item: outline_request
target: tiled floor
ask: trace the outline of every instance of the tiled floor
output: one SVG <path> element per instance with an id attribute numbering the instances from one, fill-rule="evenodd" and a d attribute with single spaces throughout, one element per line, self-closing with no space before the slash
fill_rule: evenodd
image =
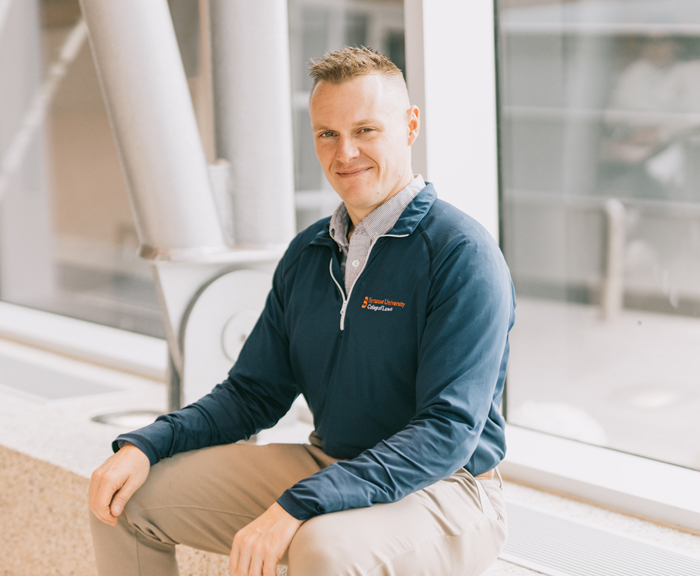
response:
<path id="1" fill-rule="evenodd" d="M 0 550 L 0 574 L 11 576 L 42 574 L 92 574 L 94 570 L 86 528 L 85 502 L 88 476 L 111 453 L 110 444 L 114 437 L 127 428 L 93 422 L 93 416 L 132 409 L 161 411 L 165 408 L 166 388 L 163 383 L 100 367 L 6 341 L 0 340 L 0 446 L 0 499 L 0 514 L 3 518 L 0 540 L 5 548 L 11 547 L 11 555 Z M 654 542 L 677 551 L 698 555 L 700 538 L 585 504 L 506 482 L 505 491 L 508 501 L 524 503 L 592 525 Z M 33 374 L 50 379 L 52 373 L 58 375 L 55 382 L 67 385 L 61 394 L 54 391 L 53 396 L 65 396 L 70 390 L 71 378 L 80 383 L 83 391 L 90 391 L 90 382 L 100 394 L 42 401 L 40 392 L 31 396 L 17 392 L 1 380 L 11 374 L 3 369 L 3 360 L 12 357 L 15 366 L 32 365 Z M 66 536 L 67 532 L 55 529 L 63 521 L 53 522 L 54 531 L 44 528 L 44 512 L 48 518 L 66 518 L 78 532 L 69 534 L 70 544 L 58 555 L 69 559 L 63 564 L 44 565 L 42 556 L 21 556 L 22 545 L 33 549 L 47 539 L 60 548 L 55 540 Z M 178 553 L 186 574 L 226 574 L 224 559 L 184 549 Z M 259 435 L 260 442 L 283 441 L 304 441 L 310 429 L 308 424 L 287 421 L 277 428 Z M 488 572 L 488 576 L 531 576 L 533 571 L 499 560 Z M 14 568 L 4 565 L 1 558 L 15 558 Z M 76 568 L 82 561 L 84 569 Z"/>

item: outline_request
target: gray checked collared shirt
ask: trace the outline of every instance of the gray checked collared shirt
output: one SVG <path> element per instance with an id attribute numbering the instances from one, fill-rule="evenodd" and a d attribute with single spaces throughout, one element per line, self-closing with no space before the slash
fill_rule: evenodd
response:
<path id="1" fill-rule="evenodd" d="M 346 294 L 348 294 L 364 267 L 370 251 L 377 238 L 385 234 L 391 230 L 406 207 L 426 185 L 421 175 L 417 175 L 408 185 L 388 201 L 377 208 L 362 220 L 355 228 L 349 242 L 347 238 L 350 224 L 350 218 L 343 202 L 337 207 L 330 221 L 330 234 L 340 248 L 340 265 L 343 272 Z"/>

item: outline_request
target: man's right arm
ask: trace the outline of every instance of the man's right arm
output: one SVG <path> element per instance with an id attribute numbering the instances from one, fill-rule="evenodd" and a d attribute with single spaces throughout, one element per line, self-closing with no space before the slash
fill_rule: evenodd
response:
<path id="1" fill-rule="evenodd" d="M 275 271 L 272 288 L 261 316 L 226 380 L 197 402 L 173 413 L 159 417 L 153 424 L 118 437 L 113 444 L 114 455 L 94 472 L 90 488 L 90 507 L 99 519 L 116 526 L 117 518 L 129 498 L 145 481 L 150 467 L 163 458 L 170 457 L 177 453 L 209 446 L 236 442 L 276 423 L 289 409 L 298 394 L 289 359 L 289 346 L 284 320 L 284 285 L 285 255 Z"/>
<path id="2" fill-rule="evenodd" d="M 226 380 L 196 402 L 177 411 L 160 417 L 151 425 L 119 436 L 112 445 L 116 453 L 121 442 L 130 442 L 142 450 L 152 465 L 164 458 L 171 457 L 178 453 L 210 446 L 232 443 L 249 437 L 261 430 L 272 426 L 287 413 L 299 392 L 292 373 L 284 314 L 284 271 L 285 257 L 275 271 L 272 289 L 269 294 L 263 311 Z"/>

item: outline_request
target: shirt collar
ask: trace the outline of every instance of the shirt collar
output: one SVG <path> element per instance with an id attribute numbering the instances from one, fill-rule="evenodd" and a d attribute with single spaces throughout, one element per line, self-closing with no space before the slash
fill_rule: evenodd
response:
<path id="1" fill-rule="evenodd" d="M 394 196 L 365 217 L 357 226 L 355 232 L 364 231 L 372 242 L 378 237 L 390 231 L 394 226 L 405 209 L 426 185 L 421 175 L 417 175 L 409 184 Z M 331 217 L 329 228 L 330 237 L 342 248 L 348 246 L 347 234 L 350 223 L 350 218 L 344 203 L 341 203 Z"/>

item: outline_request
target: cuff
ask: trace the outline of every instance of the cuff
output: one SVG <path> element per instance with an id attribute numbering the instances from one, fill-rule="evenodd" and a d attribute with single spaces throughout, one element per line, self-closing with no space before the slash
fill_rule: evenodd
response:
<path id="1" fill-rule="evenodd" d="M 304 507 L 303 507 L 289 494 L 286 491 L 277 501 L 277 503 L 296 519 L 305 521 L 321 514 L 318 512 L 311 512 Z"/>
<path id="2" fill-rule="evenodd" d="M 160 459 L 155 448 L 151 442 L 141 436 L 131 433 L 127 433 L 119 436 L 112 443 L 112 448 L 115 453 L 127 442 L 131 443 L 143 452 L 149 459 L 151 466 L 155 465 Z"/>

